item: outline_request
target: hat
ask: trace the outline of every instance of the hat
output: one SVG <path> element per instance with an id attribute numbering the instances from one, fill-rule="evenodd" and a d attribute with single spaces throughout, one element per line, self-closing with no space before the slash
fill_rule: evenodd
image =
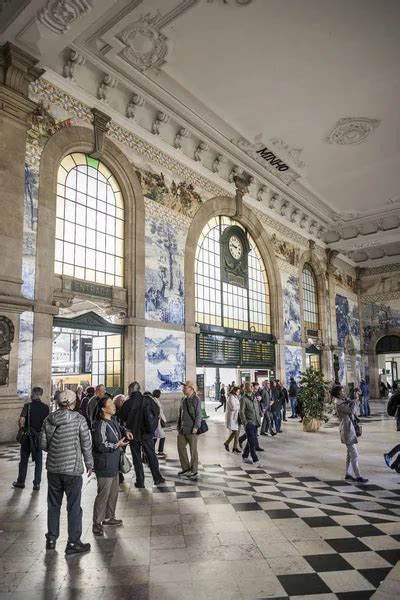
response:
<path id="1" fill-rule="evenodd" d="M 183 386 L 191 387 L 194 391 L 196 388 L 196 387 L 192 380 L 187 380 L 179 383 Z"/>
<path id="2" fill-rule="evenodd" d="M 72 403 L 76 401 L 76 397 L 75 393 L 71 390 L 69 389 L 65 389 L 57 394 L 56 397 L 57 402 L 60 407 L 65 407 Z"/>

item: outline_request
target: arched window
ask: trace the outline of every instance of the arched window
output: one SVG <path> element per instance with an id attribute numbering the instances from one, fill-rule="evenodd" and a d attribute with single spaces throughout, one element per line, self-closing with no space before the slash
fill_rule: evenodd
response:
<path id="1" fill-rule="evenodd" d="M 304 325 L 306 334 L 308 330 L 315 331 L 319 330 L 319 318 L 318 303 L 317 286 L 313 268 L 307 262 L 303 269 L 302 279 L 303 287 L 303 305 Z"/>
<path id="2" fill-rule="evenodd" d="M 269 289 L 265 267 L 257 247 L 250 235 L 239 223 L 228 217 L 220 216 L 211 219 L 203 229 L 197 244 L 195 266 L 196 298 L 196 321 L 200 323 L 262 333 L 271 333 L 271 325 Z M 236 226 L 241 228 L 247 238 L 250 249 L 248 256 L 248 286 L 243 287 L 222 281 L 220 261 L 221 253 L 221 237 L 225 229 L 231 226 Z"/>
<path id="3" fill-rule="evenodd" d="M 124 240 L 124 209 L 122 196 L 117 181 L 106 166 L 96 159 L 81 153 L 71 153 L 62 160 L 58 172 L 57 193 L 55 257 L 55 273 L 67 275 L 76 278 L 107 285 L 123 286 Z"/>

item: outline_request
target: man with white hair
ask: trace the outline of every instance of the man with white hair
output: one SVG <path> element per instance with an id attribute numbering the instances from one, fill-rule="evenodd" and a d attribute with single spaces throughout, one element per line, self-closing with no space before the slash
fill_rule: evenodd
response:
<path id="1" fill-rule="evenodd" d="M 89 401 L 87 407 L 87 417 L 91 428 L 93 427 L 94 417 L 99 400 L 105 396 L 107 392 L 105 386 L 102 384 L 98 384 L 95 388 L 95 393 Z"/>
<path id="2" fill-rule="evenodd" d="M 55 549 L 59 533 L 60 511 L 64 493 L 67 499 L 68 527 L 68 541 L 65 551 L 66 555 L 82 553 L 90 551 L 90 543 L 81 543 L 82 525 L 82 518 L 81 499 L 83 466 L 82 457 L 89 477 L 92 473 L 93 467 L 92 445 L 89 431 L 85 418 L 74 410 L 76 400 L 75 393 L 67 389 L 57 393 L 55 398 L 59 408 L 44 421 L 40 436 L 40 447 L 47 452 L 47 460 L 46 464 L 48 479 L 48 531 L 46 535 L 46 549 L 50 550 Z"/>

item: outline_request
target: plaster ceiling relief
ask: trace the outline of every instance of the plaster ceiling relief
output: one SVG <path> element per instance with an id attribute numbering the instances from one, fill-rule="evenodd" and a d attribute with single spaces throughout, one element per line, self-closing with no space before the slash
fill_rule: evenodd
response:
<path id="1" fill-rule="evenodd" d="M 48 28 L 51 32 L 58 34 L 62 34 L 69 30 L 72 24 L 85 15 L 92 9 L 92 0 L 48 0 L 46 6 L 41 9 L 37 16 L 38 21 Z"/>
<path id="2" fill-rule="evenodd" d="M 338 120 L 328 135 L 328 142 L 333 144 L 344 145 L 356 145 L 361 143 L 367 139 L 367 138 L 380 123 L 380 120 L 361 117 L 357 118 L 347 117 Z"/>
<path id="3" fill-rule="evenodd" d="M 31 0 L 20 0 L 17 2 L 14 0 L 0 0 L 0 32 L 4 31 L 13 20 L 31 3 Z"/>
<path id="4" fill-rule="evenodd" d="M 281 139 L 277 137 L 273 137 L 275 138 L 271 138 L 271 144 L 279 150 L 286 156 L 288 157 L 289 161 L 293 162 L 298 168 L 303 168 L 307 165 L 305 163 L 301 158 L 301 154 L 303 153 L 303 149 L 298 147 L 291 147 L 287 144 Z"/>
<path id="5" fill-rule="evenodd" d="M 162 34 L 158 24 L 161 18 L 160 12 L 158 11 L 152 15 L 149 13 L 144 15 L 137 21 L 124 30 L 119 37 L 126 46 L 119 55 L 133 67 L 143 72 L 150 69 L 159 70 L 164 63 L 168 50 L 166 36 Z"/>

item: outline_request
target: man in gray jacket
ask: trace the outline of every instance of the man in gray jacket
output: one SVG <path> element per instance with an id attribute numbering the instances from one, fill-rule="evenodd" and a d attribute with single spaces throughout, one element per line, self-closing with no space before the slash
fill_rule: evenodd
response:
<path id="1" fill-rule="evenodd" d="M 195 384 L 191 381 L 181 382 L 183 388 L 184 396 L 182 399 L 179 413 L 177 429 L 178 428 L 177 447 L 182 470 L 177 475 L 183 475 L 192 480 L 198 480 L 198 456 L 197 447 L 198 437 L 197 433 L 201 423 L 201 404 L 195 390 Z M 186 446 L 189 445 L 191 457 L 190 463 L 189 461 Z"/>
<path id="2" fill-rule="evenodd" d="M 88 475 L 92 474 L 93 462 L 91 438 L 85 418 L 74 410 L 76 399 L 74 392 L 68 389 L 59 393 L 56 398 L 59 409 L 49 415 L 43 424 L 40 436 L 40 447 L 47 452 L 47 460 L 46 464 L 48 479 L 48 527 L 46 549 L 55 549 L 59 533 L 60 510 L 65 492 L 67 500 L 68 526 L 68 541 L 65 551 L 68 555 L 81 553 L 90 551 L 90 543 L 81 543 L 82 525 L 82 518 L 81 499 L 83 466 L 82 457 L 85 463 Z"/>
<path id="3" fill-rule="evenodd" d="M 257 428 L 260 426 L 262 418 L 259 402 L 252 392 L 252 384 L 249 382 L 245 382 L 244 387 L 244 394 L 241 400 L 240 409 L 240 418 L 247 435 L 247 443 L 242 453 L 243 462 L 256 465 L 261 466 L 256 452 L 257 440 Z M 249 452 L 251 455 L 251 460 L 249 457 Z"/>

